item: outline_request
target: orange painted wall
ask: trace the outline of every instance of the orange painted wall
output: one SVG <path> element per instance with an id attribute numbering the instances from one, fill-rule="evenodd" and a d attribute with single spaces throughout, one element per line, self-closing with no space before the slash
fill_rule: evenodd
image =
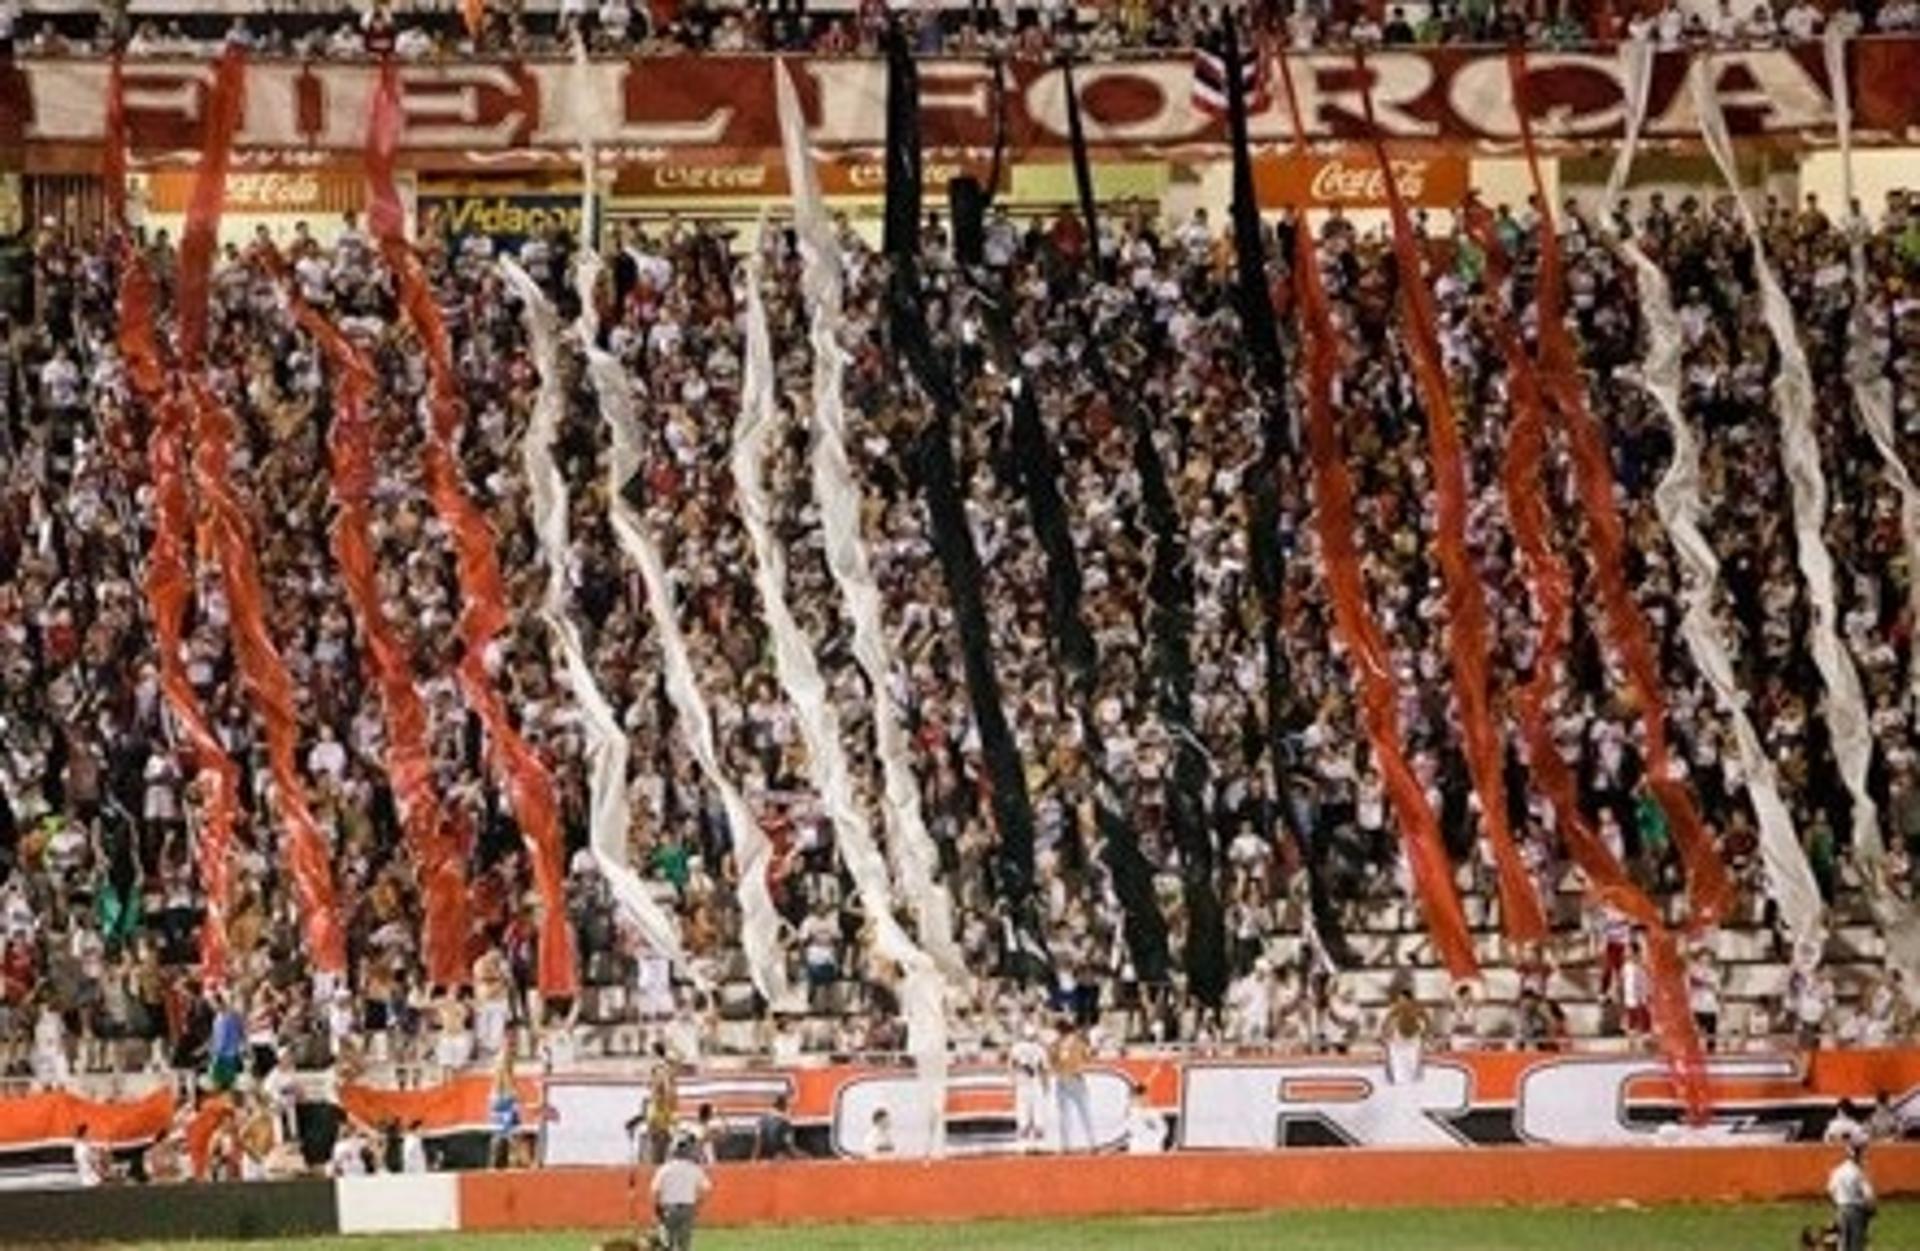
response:
<path id="1" fill-rule="evenodd" d="M 714 1225 L 789 1224 L 880 1221 L 943 1221 L 1341 1206 L 1556 1205 L 1632 1200 L 1643 1203 L 1786 1199 L 1818 1196 L 1840 1152 L 1828 1146 L 1778 1146 L 1742 1148 L 1490 1148 L 1440 1152 L 1375 1149 L 1299 1150 L 1254 1154 L 956 1159 L 938 1162 L 807 1162 L 725 1165 L 714 1170 L 715 1191 L 703 1220 Z M 462 1175 L 460 1227 L 465 1230 L 616 1227 L 629 1223 L 629 1175 L 623 1170 L 556 1170 Z M 1869 1162 L 1882 1195 L 1920 1194 L 1920 1144 L 1877 1147 Z M 648 1212 L 645 1172 L 635 1178 L 634 1202 Z"/>

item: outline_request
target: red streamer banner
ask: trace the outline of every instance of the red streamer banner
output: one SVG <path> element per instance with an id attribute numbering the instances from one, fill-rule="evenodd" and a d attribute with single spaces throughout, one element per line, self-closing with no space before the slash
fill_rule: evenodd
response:
<path id="1" fill-rule="evenodd" d="M 346 949 L 334 892 L 328 844 L 312 814 L 297 762 L 299 729 L 292 681 L 267 629 L 265 600 L 245 514 L 233 495 L 228 472 L 234 421 L 199 374 L 207 337 L 210 280 L 228 170 L 244 94 L 244 56 L 239 48 L 229 48 L 219 63 L 209 109 L 205 140 L 182 237 L 179 288 L 180 377 L 196 443 L 193 466 L 204 516 L 214 544 L 231 615 L 229 631 L 236 662 L 266 733 L 275 804 L 288 842 L 284 849 L 305 931 L 309 958 L 318 971 L 337 975 L 346 968 Z"/>
<path id="2" fill-rule="evenodd" d="M 119 299 L 119 347 L 134 392 L 154 413 L 148 440 L 149 471 L 155 499 L 154 534 L 147 556 L 142 586 L 154 624 L 162 692 L 194 766 L 193 786 L 199 802 L 194 852 L 206 913 L 200 936 L 201 977 L 208 986 L 225 985 L 228 960 L 227 924 L 232 894 L 231 849 L 239 815 L 239 770 L 214 732 L 188 676 L 184 661 L 186 609 L 193 592 L 187 555 L 192 549 L 192 503 L 184 471 L 187 418 L 178 395 L 168 389 L 154 326 L 154 290 L 144 259 L 125 249 Z"/>
<path id="3" fill-rule="evenodd" d="M 1295 230 L 1294 278 L 1308 358 L 1308 446 L 1313 471 L 1314 517 L 1336 634 L 1348 654 L 1360 691 L 1363 723 L 1383 777 L 1434 947 L 1453 977 L 1466 980 L 1480 976 L 1477 958 L 1434 809 L 1408 762 L 1397 711 L 1398 697 L 1388 649 L 1369 606 L 1355 535 L 1353 489 L 1333 416 L 1332 397 L 1338 365 L 1337 341 L 1311 232 L 1302 221 Z M 1281 60 L 1286 90 L 1297 115 L 1293 84 Z"/>
<path id="4" fill-rule="evenodd" d="M 423 956 L 430 980 L 439 987 L 452 988 L 470 981 L 465 942 L 468 930 L 464 852 L 445 819 L 433 784 L 428 713 L 412 677 L 412 655 L 383 609 L 371 523 L 371 499 L 375 476 L 372 426 L 367 417 L 367 400 L 376 380 L 372 367 L 331 321 L 307 305 L 288 287 L 289 304 L 298 323 L 315 341 L 334 373 L 335 413 L 329 444 L 335 513 L 330 543 L 381 694 L 386 741 L 386 767 L 424 906 Z M 267 262 L 284 281 L 286 276 L 277 256 L 268 255 Z"/>
<path id="5" fill-rule="evenodd" d="M 562 836 L 553 782 L 549 771 L 514 726 L 486 667 L 486 652 L 510 619 L 494 536 L 485 516 L 464 491 L 456 450 L 463 421 L 449 335 L 420 260 L 400 232 L 399 198 L 393 180 L 393 154 L 402 117 L 397 69 L 391 60 L 384 62 L 373 108 L 367 158 L 373 208 L 371 214 L 385 258 L 396 277 L 400 305 L 420 340 L 428 372 L 428 421 L 422 456 L 428 493 L 436 515 L 452 538 L 463 605 L 459 629 L 464 648 L 456 673 L 465 703 L 484 725 L 489 761 L 506 794 L 528 850 L 541 906 L 538 979 L 544 997 L 572 997 L 578 985 L 573 935 L 566 907 Z"/>
<path id="6" fill-rule="evenodd" d="M 1555 742 L 1551 709 L 1570 632 L 1573 586 L 1571 574 L 1552 546 L 1550 511 L 1543 483 L 1547 448 L 1546 405 L 1537 373 L 1521 342 L 1517 309 L 1492 320 L 1492 329 L 1506 363 L 1511 424 L 1501 475 L 1511 524 L 1527 584 L 1541 621 L 1532 672 L 1516 698 L 1532 776 L 1552 806 L 1563 843 L 1598 902 L 1643 927 L 1648 955 L 1654 1033 L 1691 1120 L 1703 1121 L 1710 1109 L 1704 1055 L 1691 1010 L 1685 961 L 1656 904 L 1634 884 L 1579 806 L 1577 781 Z M 1489 289 L 1505 287 L 1512 266 L 1485 208 L 1474 204 L 1467 209 L 1467 229 L 1487 254 Z"/>
<path id="7" fill-rule="evenodd" d="M 1480 825 L 1495 864 L 1502 915 L 1508 934 L 1525 942 L 1543 942 L 1548 932 L 1541 905 L 1509 826 L 1504 778 L 1504 736 L 1491 707 L 1489 663 L 1491 643 L 1485 594 L 1466 539 L 1469 488 L 1466 458 L 1439 345 L 1436 314 L 1398 180 L 1375 123 L 1371 86 L 1362 94 L 1363 110 L 1387 196 L 1403 316 L 1409 328 L 1408 345 L 1425 415 L 1435 483 L 1437 557 L 1442 571 L 1447 618 L 1444 636 L 1461 722 L 1465 760 L 1479 806 Z M 1360 72 L 1366 76 L 1364 53 L 1358 54 Z"/>
<path id="8" fill-rule="evenodd" d="M 204 515 L 213 539 L 231 616 L 229 632 L 236 663 L 267 737 L 269 771 L 274 784 L 274 802 L 286 840 L 283 850 L 299 907 L 310 962 L 322 973 L 337 974 L 346 969 L 346 948 L 333 882 L 329 844 L 314 817 L 298 763 L 299 727 L 293 682 L 267 628 L 267 606 L 247 518 L 232 490 L 228 469 L 235 422 L 202 379 L 188 378 L 186 384 L 196 443 L 194 467 Z"/>
<path id="9" fill-rule="evenodd" d="M 192 503 L 184 471 L 187 416 L 176 392 L 171 391 L 156 328 L 156 289 L 144 258 L 132 248 L 125 234 L 126 137 L 123 78 L 117 58 L 111 72 L 108 102 L 108 193 L 119 241 L 120 273 L 117 344 L 133 395 L 154 414 L 147 443 L 149 473 L 154 495 L 154 534 L 147 556 L 142 585 L 154 626 L 162 694 L 187 747 L 198 805 L 194 855 L 206 910 L 200 936 L 201 977 L 209 987 L 225 985 L 228 962 L 227 920 L 231 901 L 231 846 L 239 815 L 239 770 L 214 732 L 188 676 L 184 661 L 185 614 L 193 590 L 187 555 L 192 549 Z"/>
<path id="10" fill-rule="evenodd" d="M 231 44 L 216 65 L 214 85 L 209 96 L 201 155 L 180 242 L 177 308 L 180 367 L 189 373 L 200 367 L 206 343 L 210 280 L 231 157 L 244 99 L 246 66 L 243 49 Z"/>
<path id="11" fill-rule="evenodd" d="M 1650 629 L 1627 584 L 1625 573 L 1625 528 L 1614 497 L 1614 480 L 1606 437 L 1589 408 L 1577 351 L 1563 314 L 1564 277 L 1557 232 L 1546 196 L 1527 107 L 1524 51 L 1511 50 L 1508 63 L 1525 150 L 1539 210 L 1541 236 L 1538 304 L 1540 369 L 1544 393 L 1567 433 L 1576 486 L 1585 516 L 1607 638 L 1620 661 L 1642 725 L 1648 785 L 1670 825 L 1686 874 L 1694 923 L 1709 926 L 1728 913 L 1734 889 L 1719 851 L 1696 809 L 1686 786 L 1676 777 L 1666 732 L 1666 706 Z"/>

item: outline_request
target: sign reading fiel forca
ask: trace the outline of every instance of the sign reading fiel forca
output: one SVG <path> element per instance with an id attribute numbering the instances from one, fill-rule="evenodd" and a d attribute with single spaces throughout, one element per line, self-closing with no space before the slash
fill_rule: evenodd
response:
<path id="1" fill-rule="evenodd" d="M 581 229 L 582 202 L 579 193 L 497 193 L 475 192 L 448 194 L 423 193 L 417 203 L 423 233 L 442 233 L 452 241 L 476 235 L 490 237 L 498 250 L 516 248 L 530 237 L 560 231 L 576 237 Z"/>

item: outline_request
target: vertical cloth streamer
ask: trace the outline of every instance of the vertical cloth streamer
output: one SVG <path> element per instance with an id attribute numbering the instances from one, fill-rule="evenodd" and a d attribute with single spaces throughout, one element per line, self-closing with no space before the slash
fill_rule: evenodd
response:
<path id="1" fill-rule="evenodd" d="M 1577 780 L 1560 753 L 1551 717 L 1569 637 L 1573 588 L 1572 576 L 1550 542 L 1551 519 L 1542 476 L 1547 452 L 1545 396 L 1510 317 L 1502 322 L 1501 346 L 1509 367 L 1509 395 L 1514 420 L 1503 475 L 1511 521 L 1525 576 L 1542 623 L 1531 677 L 1520 691 L 1518 702 L 1531 775 L 1550 803 L 1564 848 L 1585 877 L 1588 890 L 1599 902 L 1644 929 L 1651 984 L 1650 1009 L 1655 1036 L 1690 1120 L 1703 1123 L 1711 1108 L 1705 1056 L 1691 1011 L 1686 963 L 1656 904 L 1632 881 L 1579 805 Z M 1618 195 L 1646 112 L 1650 57 L 1636 44 L 1622 48 L 1629 105 L 1622 159 L 1609 180 L 1609 197 Z M 1469 220 L 1489 255 L 1491 285 L 1503 286 L 1507 259 L 1484 213 Z"/>
<path id="2" fill-rule="evenodd" d="M 522 305 L 540 385 L 520 451 L 529 489 L 533 527 L 547 575 L 542 611 L 560 658 L 560 676 L 579 707 L 588 767 L 589 805 L 589 849 L 611 893 L 650 947 L 685 968 L 686 960 L 677 922 L 652 895 L 632 867 L 628 846 L 632 814 L 626 779 L 631 744 L 614 711 L 593 676 L 579 630 L 567 603 L 571 571 L 568 490 L 551 452 L 566 405 L 565 384 L 560 375 L 559 324 L 550 300 L 518 264 L 503 258 L 500 270 Z M 591 308 L 592 284 L 590 276 L 582 293 L 584 308 Z"/>
<path id="3" fill-rule="evenodd" d="M 1256 369 L 1266 381 L 1259 454 L 1248 477 L 1248 548 L 1252 584 L 1260 606 L 1260 648 L 1264 663 L 1264 735 L 1277 814 L 1299 850 L 1308 890 L 1307 940 L 1317 959 L 1338 967 L 1358 963 L 1341 927 L 1325 867 L 1328 840 L 1314 830 L 1297 781 L 1300 769 L 1289 731 L 1302 719 L 1291 679 L 1283 619 L 1284 575 L 1281 541 L 1280 481 L 1287 451 L 1299 444 L 1298 423 L 1285 399 L 1289 375 L 1276 322 L 1250 152 L 1245 77 L 1236 67 L 1227 76 L 1233 190 L 1232 209 L 1236 275 L 1235 297 Z M 1230 11 L 1223 19 L 1224 64 L 1240 67 L 1238 32 Z M 1288 63 L 1256 35 L 1259 58 L 1278 63 L 1296 119 L 1298 114 Z"/>
<path id="4" fill-rule="evenodd" d="M 1356 540 L 1353 490 L 1333 412 L 1333 392 L 1339 367 L 1337 339 L 1310 229 L 1301 222 L 1295 230 L 1294 272 L 1307 355 L 1307 444 L 1313 473 L 1314 519 L 1336 636 L 1347 655 L 1359 691 L 1362 721 L 1394 811 L 1430 936 L 1444 964 L 1456 980 L 1479 977 L 1478 961 L 1433 807 L 1408 761 L 1398 714 L 1398 694 L 1388 648 L 1370 608 Z M 1297 133 L 1300 113 L 1290 72 L 1280 59 Z"/>
<path id="5" fill-rule="evenodd" d="M 1496 322 L 1496 335 L 1507 366 L 1511 428 L 1501 478 L 1523 573 L 1540 622 L 1532 673 L 1516 698 L 1531 777 L 1549 801 L 1564 847 L 1585 876 L 1590 893 L 1603 905 L 1641 926 L 1645 934 L 1651 985 L 1650 1006 L 1655 1036 L 1691 1119 L 1704 1120 L 1709 1102 L 1703 1051 L 1691 1010 L 1685 961 L 1657 906 L 1630 878 L 1579 806 L 1578 785 L 1556 742 L 1552 715 L 1569 638 L 1573 589 L 1572 575 L 1551 544 L 1552 521 L 1542 476 L 1547 452 L 1546 403 L 1537 374 L 1520 340 L 1517 308 Z M 1469 230 L 1487 252 L 1489 288 L 1506 286 L 1511 264 L 1484 208 L 1469 216 Z"/>
<path id="6" fill-rule="evenodd" d="M 1047 960 L 1035 913 L 1035 821 L 1020 750 L 1007 717 L 992 654 L 992 634 L 985 599 L 986 579 L 967 514 L 965 486 L 954 449 L 954 422 L 966 412 L 962 393 L 927 324 L 918 274 L 919 224 L 922 192 L 916 67 L 897 24 L 888 33 L 888 112 L 887 255 L 890 262 L 886 311 L 891 346 L 927 400 L 928 419 L 911 452 L 929 523 L 930 535 L 951 606 L 969 704 L 973 716 L 998 843 L 993 864 L 1004 923 L 1011 928 L 1008 954 L 1017 959 L 1021 976 L 1035 975 Z"/>
<path id="7" fill-rule="evenodd" d="M 1542 201 L 1538 327 L 1542 389 L 1568 436 L 1576 490 L 1584 511 L 1607 637 L 1620 663 L 1641 719 L 1648 785 L 1671 827 L 1685 872 L 1694 921 L 1711 925 L 1731 906 L 1733 890 L 1721 856 L 1693 803 L 1686 785 L 1676 777 L 1666 735 L 1666 709 L 1656 654 L 1647 622 L 1625 578 L 1625 529 L 1614 495 L 1614 481 L 1606 436 L 1588 407 L 1578 353 L 1564 319 L 1562 262 L 1552 214 L 1548 209 L 1529 117 L 1523 54 L 1517 49 L 1509 53 L 1509 73 L 1535 195 Z"/>
<path id="8" fill-rule="evenodd" d="M 1886 374 L 1886 350 L 1878 346 L 1885 336 L 1885 326 L 1875 326 L 1870 305 L 1864 239 L 1850 239 L 1850 269 L 1855 295 L 1855 311 L 1846 371 L 1856 407 L 1883 464 L 1884 473 L 1900 498 L 1901 535 L 1908 576 L 1908 613 L 1914 630 L 1908 641 L 1909 700 L 1920 700 L 1920 490 L 1899 451 L 1895 428 L 1892 386 Z M 1852 124 L 1851 94 L 1846 62 L 1847 37 L 1840 22 L 1828 25 L 1825 46 L 1827 72 L 1835 111 L 1847 212 L 1853 203 Z"/>
<path id="9" fill-rule="evenodd" d="M 423 906 L 423 961 L 432 984 L 449 990 L 469 980 L 466 946 L 468 924 L 463 852 L 446 820 L 434 784 L 428 713 L 413 678 L 412 657 L 385 609 L 378 582 L 371 505 L 375 477 L 373 431 L 365 406 L 376 376 L 360 351 L 329 321 L 287 287 L 288 302 L 298 324 L 311 336 L 333 372 L 334 416 L 328 441 L 335 514 L 330 532 L 331 548 L 380 694 L 385 742 L 385 765 Z"/>
<path id="10" fill-rule="evenodd" d="M 484 726 L 489 762 L 500 781 L 527 848 L 542 909 L 539 928 L 538 985 L 545 998 L 570 998 L 578 984 L 572 929 L 566 906 L 562 835 L 552 779 L 547 768 L 515 728 L 489 672 L 487 655 L 510 617 L 492 529 L 462 485 L 457 449 L 462 424 L 461 406 L 449 336 L 420 260 L 401 234 L 402 215 L 393 176 L 394 154 L 402 121 L 397 68 L 390 59 L 382 65 L 370 126 L 368 166 L 372 204 L 369 218 L 397 284 L 400 307 L 417 334 L 428 373 L 427 420 L 421 460 L 429 498 L 454 547 L 457 578 L 464 602 L 458 627 L 463 649 L 455 672 L 465 703 Z"/>
<path id="11" fill-rule="evenodd" d="M 1466 458 L 1437 338 L 1437 320 L 1421 254 L 1374 116 L 1371 86 L 1363 92 L 1363 110 L 1388 197 L 1401 306 L 1409 330 L 1408 346 L 1426 420 L 1435 487 L 1437 557 L 1441 567 L 1446 608 L 1445 641 L 1461 723 L 1465 759 L 1479 806 L 1480 824 L 1495 865 L 1503 918 L 1509 934 L 1526 941 L 1542 941 L 1546 935 L 1545 917 L 1511 832 L 1503 773 L 1503 737 L 1490 705 L 1489 632 L 1485 594 L 1466 537 L 1469 488 Z"/>
<path id="12" fill-rule="evenodd" d="M 1773 401 L 1781 423 L 1780 455 L 1788 478 L 1798 564 L 1807 589 L 1811 617 L 1807 642 L 1826 691 L 1822 705 L 1835 759 L 1851 800 L 1852 848 L 1870 878 L 1878 876 L 1884 850 L 1876 807 L 1867 787 L 1873 749 L 1869 720 L 1858 673 L 1838 634 L 1833 561 L 1822 534 L 1828 508 L 1828 492 L 1815 428 L 1813 387 L 1810 369 L 1795 326 L 1793 309 L 1768 260 L 1759 227 L 1741 191 L 1730 138 L 1712 82 L 1710 57 L 1702 56 L 1690 66 L 1689 85 L 1707 146 L 1736 202 L 1751 248 L 1754 273 L 1760 292 L 1763 318 L 1780 354 L 1779 370 L 1773 384 Z"/>
<path id="13" fill-rule="evenodd" d="M 230 849 L 239 814 L 239 772 L 208 720 L 183 663 L 185 613 L 193 590 L 187 555 L 192 549 L 192 504 L 185 474 L 187 416 L 178 391 L 170 389 L 156 330 L 156 298 L 151 272 L 125 235 L 126 130 L 120 62 L 115 58 L 109 87 L 107 138 L 108 194 L 119 235 L 121 273 L 118 306 L 117 344 L 133 394 L 152 411 L 147 453 L 154 500 L 154 534 L 147 556 L 142 588 L 154 621 L 161 689 L 175 721 L 189 748 L 199 800 L 199 822 L 193 849 L 207 912 L 200 936 L 201 977 L 211 987 L 225 984 L 228 952 L 226 928 L 231 897 Z"/>
<path id="14" fill-rule="evenodd" d="M 773 506 L 764 480 L 763 463 L 778 426 L 773 355 L 756 265 L 747 275 L 746 342 L 741 411 L 734 428 L 731 471 L 754 560 L 754 578 L 767 623 L 776 674 L 797 715 L 811 780 L 832 824 L 836 849 L 852 878 L 879 956 L 900 971 L 896 985 L 908 1032 L 907 1050 L 917 1064 L 924 1107 L 918 1120 L 928 1155 L 939 1154 L 946 1088 L 947 1036 L 942 980 L 931 958 L 914 943 L 897 920 L 888 870 L 855 787 L 831 695 L 808 640 L 795 619 L 785 593 L 786 561 L 773 527 Z"/>
<path id="15" fill-rule="evenodd" d="M 196 445 L 191 464 L 213 542 L 230 611 L 230 639 L 236 663 L 266 734 L 274 803 L 287 841 L 283 851 L 293 884 L 311 963 L 320 972 L 336 976 L 346 969 L 346 947 L 335 900 L 328 845 L 311 810 L 297 760 L 299 728 L 292 680 L 268 631 L 265 599 L 247 519 L 232 489 L 228 469 L 234 421 L 200 373 L 206 346 L 211 272 L 231 155 L 245 93 L 245 60 L 239 49 L 229 49 L 217 66 L 201 157 L 182 234 L 179 280 L 179 375 Z M 227 869 L 218 870 L 224 887 Z"/>
<path id="16" fill-rule="evenodd" d="M 885 787 L 884 828 L 897 883 L 913 905 L 919 943 L 951 978 L 965 977 L 965 962 L 954 937 L 953 905 L 946 886 L 938 880 L 939 855 L 922 813 L 909 736 L 897 705 L 895 656 L 882 618 L 882 600 L 861 531 L 861 496 L 848 451 L 843 379 L 847 355 L 836 337 L 843 318 L 844 270 L 839 244 L 819 192 L 797 95 L 784 61 L 775 60 L 776 98 L 802 261 L 802 290 L 808 307 L 814 428 L 810 454 L 813 490 L 820 511 L 826 560 L 853 628 L 853 653 L 870 687 L 875 746 Z"/>
<path id="17" fill-rule="evenodd" d="M 346 950 L 332 878 L 329 844 L 312 812 L 298 762 L 299 725 L 293 682 L 268 629 L 266 598 L 250 536 L 250 523 L 230 486 L 229 463 L 235 421 L 202 379 L 190 377 L 186 383 L 193 420 L 195 477 L 212 534 L 231 615 L 230 634 L 236 662 L 266 734 L 274 803 L 287 842 L 280 852 L 289 867 L 302 922 L 308 957 L 319 972 L 338 975 L 346 968 Z"/>
<path id="18" fill-rule="evenodd" d="M 642 574 L 647 610 L 659 637 L 668 697 L 679 719 L 680 728 L 704 778 L 720 798 L 729 829 L 739 878 L 736 888 L 742 913 L 742 940 L 751 978 L 762 997 L 777 1008 L 792 998 L 780 938 L 780 921 L 772 900 L 769 880 L 773 848 L 735 785 L 725 773 L 716 748 L 712 716 L 699 689 L 664 561 L 627 493 L 638 486 L 642 460 L 633 387 L 619 361 L 602 349 L 588 348 L 588 372 L 611 437 L 608 473 L 609 516 L 618 544 Z"/>
<path id="19" fill-rule="evenodd" d="M 1648 347 L 1641 365 L 1641 381 L 1668 426 L 1673 442 L 1672 457 L 1654 492 L 1655 508 L 1684 572 L 1682 636 L 1731 725 L 1743 777 L 1756 818 L 1768 892 L 1780 909 L 1783 923 L 1796 942 L 1819 941 L 1823 904 L 1779 787 L 1777 773 L 1748 715 L 1735 677 L 1731 645 L 1714 612 L 1721 565 L 1699 524 L 1705 510 L 1700 491 L 1700 440 L 1682 408 L 1682 334 L 1664 273 L 1628 240 L 1620 240 L 1618 249 L 1633 269 Z M 1647 103 L 1648 62 L 1643 50 L 1629 44 L 1621 49 L 1629 111 L 1628 136 L 1608 185 L 1615 195 L 1630 169 Z M 1611 199 L 1602 218 L 1611 218 Z"/>

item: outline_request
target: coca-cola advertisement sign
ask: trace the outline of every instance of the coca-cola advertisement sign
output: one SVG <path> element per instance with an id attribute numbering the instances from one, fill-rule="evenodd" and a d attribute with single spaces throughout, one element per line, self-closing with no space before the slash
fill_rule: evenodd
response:
<path id="1" fill-rule="evenodd" d="M 1377 208 L 1388 204 L 1388 184 L 1386 175 L 1372 150 L 1358 147 L 1327 155 L 1291 154 L 1255 160 L 1255 188 L 1261 205 L 1268 208 Z M 1470 163 L 1466 157 L 1438 155 L 1389 157 L 1393 180 L 1403 200 L 1412 205 L 1441 208 L 1456 207 L 1465 198 L 1470 184 Z"/>
<path id="2" fill-rule="evenodd" d="M 356 210 L 364 201 L 364 174 L 345 171 L 237 171 L 227 176 L 223 210 L 233 215 L 312 215 Z M 165 213 L 184 212 L 190 200 L 195 176 L 191 172 L 168 170 L 148 175 L 147 202 L 148 210 Z"/>

